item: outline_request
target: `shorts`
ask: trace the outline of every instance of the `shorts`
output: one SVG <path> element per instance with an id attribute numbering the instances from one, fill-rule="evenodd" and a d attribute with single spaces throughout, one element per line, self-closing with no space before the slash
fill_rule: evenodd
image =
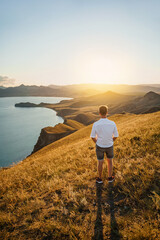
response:
<path id="1" fill-rule="evenodd" d="M 96 144 L 96 152 L 97 160 L 104 160 L 104 153 L 106 153 L 107 158 L 113 158 L 114 157 L 113 148 L 113 144 L 111 147 L 107 147 L 103 148 L 99 146 Z"/>

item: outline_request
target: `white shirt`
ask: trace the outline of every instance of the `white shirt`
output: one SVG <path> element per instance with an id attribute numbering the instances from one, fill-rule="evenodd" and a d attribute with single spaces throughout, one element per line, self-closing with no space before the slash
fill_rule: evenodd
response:
<path id="1" fill-rule="evenodd" d="M 93 125 L 90 137 L 92 138 L 96 138 L 97 136 L 97 140 L 96 144 L 101 147 L 111 147 L 113 144 L 113 137 L 118 137 L 118 133 L 117 128 L 115 122 L 110 120 L 106 118 L 102 118 L 97 121 L 93 123 Z"/>

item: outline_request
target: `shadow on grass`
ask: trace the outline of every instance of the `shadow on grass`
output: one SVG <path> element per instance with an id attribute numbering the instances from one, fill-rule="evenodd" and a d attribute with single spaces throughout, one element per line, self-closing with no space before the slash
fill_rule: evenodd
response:
<path id="1" fill-rule="evenodd" d="M 114 191 L 113 191 L 114 189 L 113 184 L 112 182 L 108 184 L 108 202 L 110 206 L 110 228 L 111 226 L 110 239 L 113 240 L 118 240 L 120 239 L 119 228 L 115 217 L 115 213 L 114 198 L 114 194 L 113 196 Z"/>
<path id="2" fill-rule="evenodd" d="M 121 239 L 120 236 L 119 232 L 119 228 L 115 217 L 115 211 L 113 189 L 114 191 L 113 183 L 109 183 L 108 186 L 107 203 L 108 201 L 109 207 L 109 212 L 105 210 L 105 214 L 110 214 L 110 228 L 111 228 L 109 236 L 107 233 L 108 239 L 114 240 L 118 240 Z M 103 231 L 102 214 L 102 195 L 103 185 L 101 184 L 96 184 L 96 189 L 97 205 L 98 203 L 97 210 L 97 216 L 94 229 L 94 237 L 91 239 L 96 240 L 102 240 L 104 239 L 103 235 Z"/>
<path id="3" fill-rule="evenodd" d="M 103 231 L 102 216 L 101 218 L 102 214 L 102 206 L 101 202 L 102 188 L 103 188 L 102 184 L 100 184 L 96 183 L 96 195 L 98 207 L 97 208 L 97 216 L 94 229 L 94 237 L 91 239 L 98 240 L 103 240 Z"/>

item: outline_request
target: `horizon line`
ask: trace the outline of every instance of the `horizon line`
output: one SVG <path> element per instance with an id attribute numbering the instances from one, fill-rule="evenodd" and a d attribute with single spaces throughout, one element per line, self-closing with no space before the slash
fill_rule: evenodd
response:
<path id="1" fill-rule="evenodd" d="M 1 87 L 7 88 L 12 87 L 18 87 L 22 85 L 25 86 L 34 86 L 41 87 L 39 86 L 50 87 L 51 85 L 56 86 L 65 86 L 80 85 L 107 85 L 112 86 L 110 85 L 114 86 L 113 85 L 117 86 L 121 85 L 126 86 L 124 85 L 129 86 L 145 86 L 156 85 L 160 85 L 160 83 L 152 83 L 154 84 L 150 83 L 137 84 L 117 83 L 110 84 L 106 83 L 81 83 L 65 84 L 53 84 L 45 85 L 27 84 L 22 83 L 18 85 L 5 86 L 1 85 L 0 86 Z"/>

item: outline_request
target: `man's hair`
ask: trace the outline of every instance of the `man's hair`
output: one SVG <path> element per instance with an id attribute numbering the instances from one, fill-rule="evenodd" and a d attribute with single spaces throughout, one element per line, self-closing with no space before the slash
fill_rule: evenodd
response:
<path id="1" fill-rule="evenodd" d="M 105 105 L 101 105 L 99 108 L 99 113 L 104 116 L 108 113 L 108 107 Z"/>

